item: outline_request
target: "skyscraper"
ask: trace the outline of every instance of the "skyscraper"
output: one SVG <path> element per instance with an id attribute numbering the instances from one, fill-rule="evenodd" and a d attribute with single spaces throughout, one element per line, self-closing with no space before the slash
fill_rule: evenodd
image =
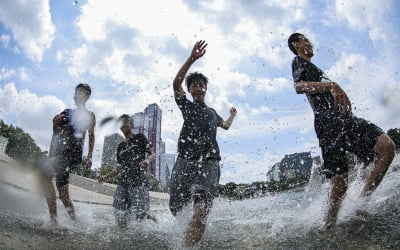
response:
<path id="1" fill-rule="evenodd" d="M 103 151 L 102 157 L 101 166 L 102 167 L 110 166 L 115 167 L 117 163 L 116 153 L 118 145 L 124 140 L 123 136 L 122 136 L 118 133 L 114 133 L 114 134 L 107 136 L 104 138 Z"/>
<path id="2" fill-rule="evenodd" d="M 148 137 L 149 139 L 149 121 L 148 117 L 145 113 L 141 112 L 137 112 L 139 113 L 135 113 L 132 117 L 134 125 L 133 132 L 134 134 L 141 133 L 145 135 L 147 139 Z"/>
<path id="3" fill-rule="evenodd" d="M 176 154 L 170 154 L 162 153 L 160 157 L 160 179 L 159 179 L 163 185 L 168 185 L 170 177 L 170 174 L 175 163 Z"/>
<path id="4" fill-rule="evenodd" d="M 151 174 L 153 174 L 156 179 L 160 180 L 160 158 L 161 154 L 160 150 L 161 144 L 161 127 L 162 111 L 158 105 L 156 103 L 146 106 L 144 113 L 147 115 L 149 123 L 148 130 L 148 139 L 152 146 L 156 156 L 150 166 L 150 170 Z"/>

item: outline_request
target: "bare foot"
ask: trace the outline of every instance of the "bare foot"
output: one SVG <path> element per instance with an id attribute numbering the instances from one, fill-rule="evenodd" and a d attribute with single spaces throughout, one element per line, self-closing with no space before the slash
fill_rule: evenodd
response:
<path id="1" fill-rule="evenodd" d="M 157 224 L 158 224 L 158 221 L 156 217 L 152 215 L 148 214 L 147 216 L 148 217 L 146 218 L 151 220 Z"/>

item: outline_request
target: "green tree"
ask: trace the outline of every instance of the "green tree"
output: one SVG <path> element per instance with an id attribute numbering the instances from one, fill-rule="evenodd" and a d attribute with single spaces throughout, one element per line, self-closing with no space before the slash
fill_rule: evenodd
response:
<path id="1" fill-rule="evenodd" d="M 104 166 L 99 169 L 99 175 L 102 176 L 106 175 L 112 172 L 113 171 L 113 167 L 111 166 Z M 119 180 L 119 176 L 117 175 L 113 177 L 106 180 L 107 183 L 116 184 L 118 184 Z"/>
<path id="2" fill-rule="evenodd" d="M 163 190 L 163 188 L 161 182 L 152 176 L 149 175 L 147 178 L 148 180 L 148 186 L 150 191 L 157 192 L 162 192 Z"/>
<path id="3" fill-rule="evenodd" d="M 25 133 L 21 128 L 10 125 L 5 124 L 3 120 L 0 120 L 0 135 L 9 139 L 8 144 L 6 150 L 6 154 L 12 158 L 26 165 L 31 166 L 35 164 L 40 157 L 45 154 L 41 150 L 36 144 L 29 134 Z"/>
<path id="4" fill-rule="evenodd" d="M 230 183 L 226 183 L 225 187 L 225 191 L 226 195 L 230 197 L 234 197 L 236 194 L 236 190 L 237 184 L 233 182 L 228 182 Z"/>

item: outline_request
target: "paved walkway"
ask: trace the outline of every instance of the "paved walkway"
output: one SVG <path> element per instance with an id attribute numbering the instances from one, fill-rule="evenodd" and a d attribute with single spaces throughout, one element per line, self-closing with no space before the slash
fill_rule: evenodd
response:
<path id="1" fill-rule="evenodd" d="M 100 184 L 95 180 L 71 174 L 70 177 L 70 186 L 69 184 L 71 198 L 75 201 L 94 204 L 107 205 L 112 205 L 113 197 L 116 187 L 116 185 L 106 183 Z M 31 191 L 38 187 L 38 183 L 37 172 L 31 169 L 22 166 L 16 161 L 4 154 L 0 152 L 0 170 L 2 174 L 0 176 L 0 185 L 5 185 L 12 186 L 16 188 L 28 191 Z M 151 206 L 155 206 L 155 209 L 167 206 L 169 195 L 165 193 L 150 192 Z"/>

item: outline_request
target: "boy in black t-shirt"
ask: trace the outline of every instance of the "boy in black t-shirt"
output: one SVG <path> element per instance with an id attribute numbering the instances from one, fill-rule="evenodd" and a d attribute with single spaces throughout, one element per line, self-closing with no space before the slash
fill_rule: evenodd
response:
<path id="1" fill-rule="evenodd" d="M 119 182 L 115 193 L 113 205 L 116 210 L 116 217 L 118 225 L 125 228 L 129 215 L 134 214 L 138 220 L 146 218 L 156 221 L 155 217 L 149 214 L 150 204 L 149 195 L 149 191 L 147 183 L 147 176 L 146 171 L 150 163 L 155 156 L 152 149 L 151 145 L 143 134 L 133 134 L 133 119 L 128 115 L 125 114 L 120 117 L 120 121 L 122 122 L 121 129 L 125 137 L 125 141 L 121 142 L 118 146 L 117 151 L 117 166 L 112 172 L 107 175 L 100 177 L 98 181 L 100 183 L 109 178 L 119 174 Z M 150 155 L 146 159 L 146 152 Z"/>
<path id="2" fill-rule="evenodd" d="M 298 33 L 293 33 L 288 40 L 288 45 L 290 49 L 296 56 L 293 60 L 292 67 L 293 78 L 295 83 L 295 89 L 298 94 L 306 94 L 314 113 L 314 125 L 321 149 L 324 162 L 324 171 L 327 178 L 330 178 L 332 187 L 329 200 L 329 207 L 325 222 L 325 227 L 330 228 L 335 224 L 342 199 L 346 193 L 347 187 L 348 162 L 346 156 L 346 151 L 354 153 L 361 161 L 367 164 L 375 160 L 374 168 L 368 177 L 365 185 L 360 196 L 368 196 L 374 191 L 381 181 L 393 159 L 395 151 L 395 146 L 392 140 L 377 126 L 353 115 L 351 111 L 351 104 L 349 98 L 340 86 L 336 83 L 329 80 L 322 70 L 310 62 L 313 55 L 313 47 L 309 40 L 303 35 Z"/>
<path id="3" fill-rule="evenodd" d="M 46 198 L 49 209 L 51 219 L 56 222 L 57 213 L 56 202 L 56 194 L 51 180 L 55 173 L 56 184 L 60 197 L 63 203 L 72 219 L 76 218 L 73 204 L 69 196 L 69 174 L 70 170 L 75 168 L 81 164 L 86 130 L 89 134 L 89 145 L 88 154 L 86 160 L 86 164 L 87 168 L 91 168 L 92 162 L 92 156 L 95 138 L 94 133 L 95 121 L 95 117 L 94 113 L 87 110 L 85 105 L 91 94 L 91 89 L 89 85 L 80 83 L 75 88 L 74 100 L 77 107 L 76 109 L 67 109 L 57 115 L 53 119 L 53 134 L 48 159 L 44 161 L 42 165 L 43 179 L 43 183 L 46 193 Z"/>
<path id="4" fill-rule="evenodd" d="M 171 212 L 175 216 L 186 205 L 191 201 L 193 194 L 194 202 L 194 215 L 185 234 L 185 244 L 189 246 L 193 245 L 200 240 L 205 230 L 205 222 L 213 201 L 214 196 L 217 190 L 220 174 L 219 162 L 221 159 L 218 144 L 216 140 L 217 127 L 229 129 L 237 112 L 235 108 L 231 108 L 230 113 L 230 117 L 225 121 L 217 114 L 215 110 L 207 106 L 204 102 L 207 87 L 208 79 L 200 73 L 195 73 L 189 74 L 186 78 L 186 82 L 187 88 L 193 99 L 193 102 L 188 100 L 182 86 L 183 81 L 190 67 L 194 62 L 205 54 L 207 44 L 203 41 L 199 41 L 194 46 L 190 56 L 183 65 L 177 74 L 174 80 L 173 85 L 175 100 L 183 115 L 184 123 L 179 137 L 178 146 L 178 157 L 172 171 L 170 183 L 170 200 L 169 204 Z"/>

